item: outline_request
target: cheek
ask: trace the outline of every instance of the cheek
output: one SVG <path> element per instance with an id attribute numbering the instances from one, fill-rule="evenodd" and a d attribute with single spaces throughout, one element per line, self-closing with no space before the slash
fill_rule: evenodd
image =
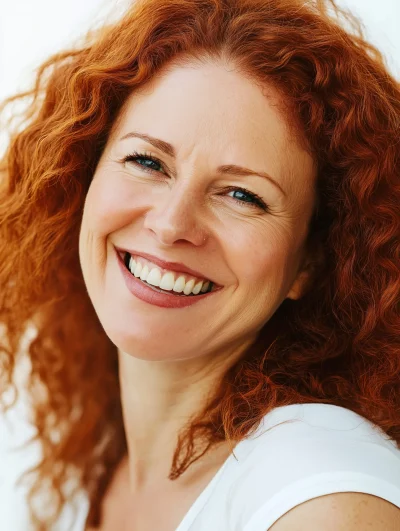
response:
<path id="1" fill-rule="evenodd" d="M 134 214 L 135 196 L 134 191 L 132 186 L 127 186 L 116 179 L 106 178 L 106 175 L 99 175 L 93 180 L 88 192 L 85 205 L 84 216 L 85 226 L 87 230 L 99 237 L 108 235 L 122 227 L 127 225 Z"/>
<path id="2" fill-rule="evenodd" d="M 231 263 L 239 282 L 250 284 L 256 288 L 261 286 L 268 285 L 272 288 L 279 289 L 281 284 L 285 280 L 288 268 L 288 262 L 290 254 L 289 244 L 283 235 L 273 230 L 266 230 L 260 231 L 259 227 L 255 227 L 252 231 L 244 231 L 243 234 L 237 234 L 230 248 Z"/>

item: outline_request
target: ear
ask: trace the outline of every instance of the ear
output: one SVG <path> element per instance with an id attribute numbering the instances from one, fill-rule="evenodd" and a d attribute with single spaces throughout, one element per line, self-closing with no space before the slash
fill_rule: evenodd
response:
<path id="1" fill-rule="evenodd" d="M 304 294 L 306 290 L 306 286 L 310 284 L 311 278 L 310 280 L 310 275 L 307 271 L 303 271 L 299 272 L 299 273 L 291 287 L 286 297 L 287 299 L 297 300 L 301 298 Z"/>
<path id="2" fill-rule="evenodd" d="M 311 288 L 317 273 L 322 267 L 324 263 L 324 253 L 321 245 L 315 245 L 313 251 L 309 251 L 305 258 L 293 283 L 286 297 L 293 300 L 297 300 L 303 297 Z"/>

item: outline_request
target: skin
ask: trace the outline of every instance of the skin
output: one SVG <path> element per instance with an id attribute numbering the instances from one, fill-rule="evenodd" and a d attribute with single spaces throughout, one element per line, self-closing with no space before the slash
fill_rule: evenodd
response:
<path id="1" fill-rule="evenodd" d="M 400 510 L 389 502 L 378 497 L 362 493 L 352 492 L 342 492 L 318 497 L 303 503 L 289 511 L 273 524 L 268 531 L 383 531 L 398 531 L 400 527 Z"/>
<path id="2" fill-rule="evenodd" d="M 81 264 L 87 290 L 106 333 L 119 349 L 121 393 L 129 455 L 125 478 L 132 494 L 151 492 L 166 482 L 179 431 L 214 387 L 215 383 L 255 339 L 259 331 L 286 298 L 299 299 L 309 276 L 305 241 L 315 202 L 315 162 L 290 136 L 276 105 L 277 94 L 265 90 L 230 65 L 210 60 L 185 66 L 173 65 L 128 98 L 116 123 L 97 167 L 85 202 L 79 244 Z M 182 309 L 161 308 L 137 299 L 127 290 L 115 257 L 113 245 L 150 253 L 165 260 L 181 262 L 224 286 L 218 293 L 190 307 Z M 278 186 L 261 176 L 219 175 L 215 169 L 221 164 L 234 164 L 269 173 Z M 120 162 L 134 150 L 159 158 L 162 165 L 150 164 L 155 170 L 151 175 L 133 162 Z M 176 157 L 167 154 L 140 138 L 120 138 L 133 130 L 171 143 L 176 151 Z M 261 197 L 268 207 L 266 212 L 239 193 L 225 190 L 229 186 L 243 187 Z M 229 452 L 225 448 L 193 469 L 211 471 L 226 458 Z"/>

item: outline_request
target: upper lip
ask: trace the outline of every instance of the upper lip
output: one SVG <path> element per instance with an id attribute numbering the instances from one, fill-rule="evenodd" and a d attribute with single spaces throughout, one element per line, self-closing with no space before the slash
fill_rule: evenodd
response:
<path id="1" fill-rule="evenodd" d="M 121 248 L 115 247 L 118 252 L 127 252 L 132 256 L 137 256 L 142 257 L 150 261 L 161 268 L 173 271 L 180 273 L 186 273 L 190 275 L 195 277 L 204 279 L 209 280 L 217 287 L 223 287 L 205 275 L 200 272 L 190 268 L 181 263 L 175 262 L 166 261 L 159 258 L 155 256 L 150 254 L 129 249 L 125 248 Z"/>

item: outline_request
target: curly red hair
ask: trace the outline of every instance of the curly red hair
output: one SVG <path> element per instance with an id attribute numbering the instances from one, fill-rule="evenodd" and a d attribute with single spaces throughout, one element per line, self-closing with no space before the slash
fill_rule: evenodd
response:
<path id="1" fill-rule="evenodd" d="M 76 48 L 54 55 L 39 68 L 33 90 L 8 98 L 2 106 L 31 97 L 19 128 L 12 132 L 6 154 L 1 161 L 0 230 L 0 320 L 6 332 L 1 340 L 3 389 L 15 389 L 14 362 L 28 325 L 33 325 L 37 333 L 28 346 L 31 369 L 28 386 L 43 459 L 34 471 L 36 480 L 30 491 L 30 501 L 45 490 L 54 496 L 54 514 L 40 518 L 32 508 L 32 517 L 39 527 L 49 525 L 59 514 L 67 498 L 63 486 L 73 476 L 88 495 L 90 504 L 88 524 L 98 525 L 102 498 L 113 472 L 126 451 L 118 378 L 117 347 L 107 338 L 87 294 L 79 263 L 78 236 L 86 193 L 112 126 L 128 96 L 170 62 L 192 57 L 227 57 L 256 82 L 276 88 L 283 97 L 285 118 L 317 161 L 319 206 L 310 225 L 309 244 L 321 247 L 325 259 L 315 273 L 312 286 L 300 301 L 285 300 L 264 328 L 256 342 L 228 372 L 205 409 L 180 436 L 169 478 L 177 478 L 214 443 L 222 440 L 241 441 L 257 427 L 262 417 L 274 407 L 295 403 L 320 402 L 345 406 L 377 424 L 395 441 L 400 442 L 400 324 L 399 320 L 400 194 L 400 85 L 391 75 L 381 53 L 364 38 L 361 24 L 355 16 L 327 0 L 135 0 L 120 20 L 90 32 Z M 206 441 L 202 451 L 195 454 L 194 438 Z M 352 30 L 340 27 L 340 15 L 350 24 Z"/>

